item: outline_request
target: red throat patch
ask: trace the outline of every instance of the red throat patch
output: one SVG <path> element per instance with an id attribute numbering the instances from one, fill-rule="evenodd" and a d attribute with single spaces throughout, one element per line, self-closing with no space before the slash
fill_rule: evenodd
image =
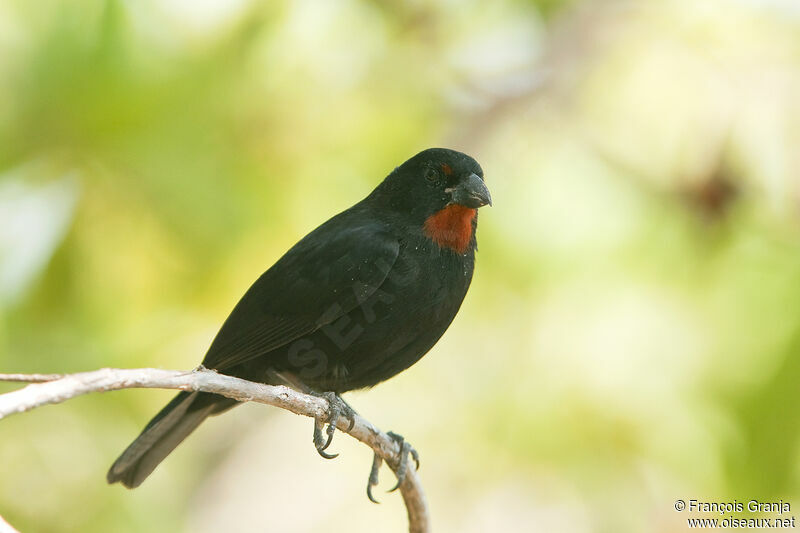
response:
<path id="1" fill-rule="evenodd" d="M 455 204 L 446 207 L 427 218 L 424 225 L 424 233 L 442 248 L 449 248 L 461 254 L 466 252 L 472 237 L 472 223 L 478 210 Z"/>

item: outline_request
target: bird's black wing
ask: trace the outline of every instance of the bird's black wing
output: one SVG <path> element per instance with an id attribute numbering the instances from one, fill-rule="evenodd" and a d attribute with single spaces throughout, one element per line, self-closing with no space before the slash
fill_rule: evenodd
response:
<path id="1" fill-rule="evenodd" d="M 349 312 L 371 295 L 383 284 L 399 253 L 399 242 L 374 222 L 354 221 L 345 212 L 322 225 L 299 242 L 257 280 L 241 299 L 223 325 L 212 344 L 203 362 L 206 367 L 223 370 L 268 353 L 310 333 Z"/>

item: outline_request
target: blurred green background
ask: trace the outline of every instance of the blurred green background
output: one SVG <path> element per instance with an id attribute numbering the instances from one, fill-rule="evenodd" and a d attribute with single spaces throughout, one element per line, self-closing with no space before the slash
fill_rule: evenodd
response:
<path id="1" fill-rule="evenodd" d="M 0 372 L 71 372 L 107 367 L 194 368 L 232 306 L 253 280 L 306 232 L 367 194 L 395 166 L 426 146 L 446 146 L 470 153 L 482 164 L 496 205 L 481 212 L 477 271 L 465 305 L 445 337 L 419 364 L 373 391 L 348 394 L 347 399 L 375 425 L 403 433 L 422 454 L 422 474 L 437 531 L 669 532 L 686 530 L 685 515 L 672 510 L 676 498 L 720 501 L 781 498 L 800 507 L 800 9 L 794 0 L 504 1 L 118 1 L 0 0 Z M 0 422 L 0 514 L 23 532 L 245 531 L 404 531 L 407 522 L 399 494 L 385 495 L 381 506 L 369 504 L 364 493 L 371 457 L 368 449 L 341 435 L 334 440 L 335 461 L 322 461 L 313 450 L 309 420 L 253 404 L 207 422 L 136 492 L 104 484 L 107 467 L 172 393 L 140 390 L 88 396 Z M 381 488 L 392 487 L 392 475 L 384 469 Z"/>

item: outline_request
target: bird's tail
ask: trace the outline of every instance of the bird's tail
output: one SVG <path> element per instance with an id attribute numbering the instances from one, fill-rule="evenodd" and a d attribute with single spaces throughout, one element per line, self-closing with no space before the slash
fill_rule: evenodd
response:
<path id="1" fill-rule="evenodd" d="M 128 488 L 134 488 L 140 485 L 167 456 L 194 430 L 209 416 L 225 411 L 237 404 L 235 400 L 212 394 L 195 392 L 181 392 L 158 413 L 148 424 L 139 436 L 131 443 L 114 463 L 107 474 L 107 481 L 111 483 L 120 482 Z"/>

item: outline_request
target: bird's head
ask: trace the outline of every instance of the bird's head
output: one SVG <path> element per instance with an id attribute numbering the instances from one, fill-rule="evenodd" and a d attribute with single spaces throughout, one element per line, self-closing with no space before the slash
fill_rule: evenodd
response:
<path id="1" fill-rule="evenodd" d="M 458 151 L 442 148 L 432 148 L 420 152 L 395 169 L 373 193 L 386 207 L 403 216 L 412 223 L 418 223 L 429 237 L 441 246 L 463 253 L 473 239 L 477 209 L 492 203 L 491 196 L 484 182 L 482 168 L 472 157 Z"/>
<path id="2" fill-rule="evenodd" d="M 483 180 L 483 172 L 479 164 L 471 157 L 458 151 L 442 148 L 430 148 L 419 153 L 408 160 L 394 170 L 375 191 L 378 195 L 387 200 L 391 208 L 421 217 L 424 219 L 449 206 L 456 205 L 473 210 L 492 203 L 490 193 Z"/>

